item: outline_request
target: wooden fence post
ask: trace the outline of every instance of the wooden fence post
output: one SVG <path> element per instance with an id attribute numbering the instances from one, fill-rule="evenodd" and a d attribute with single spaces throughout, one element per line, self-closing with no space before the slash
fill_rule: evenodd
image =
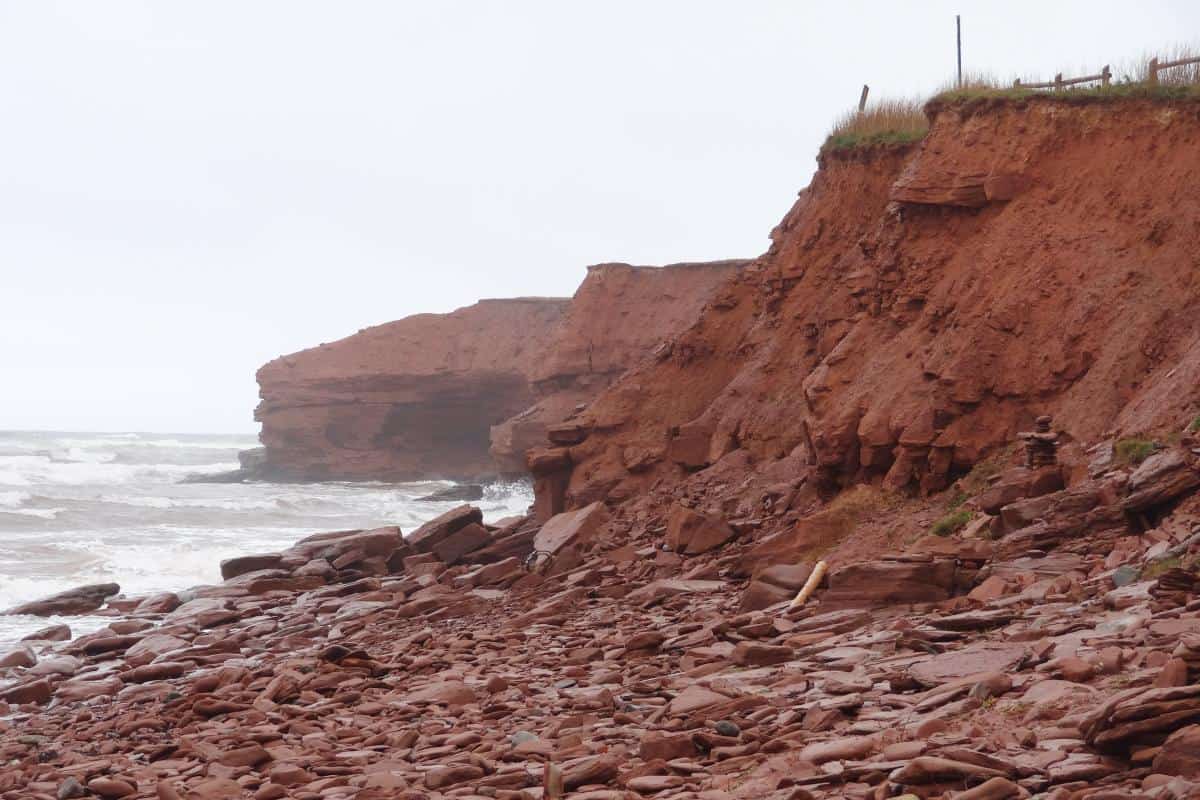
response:
<path id="1" fill-rule="evenodd" d="M 869 90 L 869 86 L 864 83 L 862 90 L 858 107 L 858 113 L 861 114 L 864 112 Z"/>
<path id="2" fill-rule="evenodd" d="M 1156 57 L 1151 59 L 1148 66 L 1147 81 L 1150 85 L 1156 85 L 1159 83 L 1158 76 L 1158 59 Z"/>
<path id="3" fill-rule="evenodd" d="M 1102 86 L 1106 88 L 1109 87 L 1111 80 L 1111 71 L 1109 65 L 1105 65 L 1102 70 L 1101 74 Z"/>

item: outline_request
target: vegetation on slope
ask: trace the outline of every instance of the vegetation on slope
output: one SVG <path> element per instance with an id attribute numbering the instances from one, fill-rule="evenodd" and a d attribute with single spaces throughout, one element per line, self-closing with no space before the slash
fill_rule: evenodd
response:
<path id="1" fill-rule="evenodd" d="M 1138 99 L 1162 101 L 1200 100 L 1200 64 L 1191 64 L 1159 70 L 1156 83 L 1150 83 L 1149 65 L 1152 55 L 1119 64 L 1112 72 L 1111 82 L 1106 87 L 1098 81 L 1055 90 L 1014 84 L 1013 80 L 1003 81 L 989 74 L 974 74 L 966 76 L 961 84 L 947 86 L 935 93 L 927 103 L 911 99 L 890 99 L 875 103 L 862 112 L 850 111 L 838 119 L 822 147 L 822 154 L 878 145 L 902 145 L 920 141 L 928 131 L 930 112 L 943 105 L 1003 101 L 1025 101 L 1044 100 L 1069 103 L 1085 103 Z M 1198 57 L 1200 49 L 1190 46 L 1177 46 L 1156 51 L 1160 64 Z M 1062 73 L 1066 79 L 1089 72 L 1083 68 Z M 1046 77 L 1027 77 L 1021 81 L 1025 84 L 1045 82 Z"/>
<path id="2" fill-rule="evenodd" d="M 880 102 L 869 107 L 863 112 L 850 112 L 839 118 L 822 148 L 823 152 L 850 149 L 875 145 L 901 145 L 919 141 L 928 132 L 929 122 L 918 100 L 893 99 Z"/>

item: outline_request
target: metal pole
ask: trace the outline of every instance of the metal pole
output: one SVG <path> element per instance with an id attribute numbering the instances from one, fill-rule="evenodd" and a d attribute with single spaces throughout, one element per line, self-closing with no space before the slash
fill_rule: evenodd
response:
<path id="1" fill-rule="evenodd" d="M 962 51 L 961 28 L 961 16 L 956 14 L 957 49 L 957 87 L 962 88 Z"/>

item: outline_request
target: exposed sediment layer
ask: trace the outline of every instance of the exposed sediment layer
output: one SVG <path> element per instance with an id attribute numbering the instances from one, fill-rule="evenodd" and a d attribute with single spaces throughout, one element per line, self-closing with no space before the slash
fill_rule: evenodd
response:
<path id="1" fill-rule="evenodd" d="M 770 251 L 723 286 L 695 324 L 659 360 L 626 374 L 593 402 L 584 417 L 592 435 L 572 448 L 571 504 L 634 497 L 659 480 L 686 481 L 689 474 L 728 457 L 755 465 L 752 472 L 806 478 L 830 491 L 862 481 L 896 490 L 939 492 L 1043 413 L 1051 413 L 1069 436 L 1087 442 L 1111 430 L 1130 434 L 1179 428 L 1200 404 L 1200 268 L 1195 255 L 1200 203 L 1188 188 L 1200 170 L 1197 107 L 1134 101 L 1091 105 L 1039 102 L 939 106 L 923 144 L 827 155 L 813 181 L 773 233 Z"/>
<path id="2" fill-rule="evenodd" d="M 570 303 L 559 298 L 521 298 L 510 300 L 486 300 L 448 314 L 424 314 L 366 329 L 348 338 L 276 359 L 257 372 L 262 399 L 255 416 L 262 424 L 260 438 L 266 450 L 260 473 L 267 478 L 300 480 L 404 480 L 445 477 L 472 477 L 493 472 L 487 450 L 489 427 L 523 410 L 536 399 L 527 376 L 544 353 L 546 341 Z"/>

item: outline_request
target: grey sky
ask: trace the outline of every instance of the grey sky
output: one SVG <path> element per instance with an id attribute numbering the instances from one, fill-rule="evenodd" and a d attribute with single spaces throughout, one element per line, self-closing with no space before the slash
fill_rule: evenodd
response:
<path id="1" fill-rule="evenodd" d="M 1193 2 L 704 2 L 700 0 L 446 2 L 168 2 L 5 0 L 0 12 L 0 428 L 253 432 L 254 369 L 270 358 L 416 312 L 451 310 L 482 297 L 571 294 L 589 263 L 618 260 L 647 264 L 754 255 L 815 168 L 814 156 L 833 119 L 855 103 L 865 81 L 875 96 L 926 94 L 953 77 L 955 12 L 964 15 L 965 69 L 1044 76 L 1131 59 L 1157 47 L 1199 38 L 1200 5 Z"/>

